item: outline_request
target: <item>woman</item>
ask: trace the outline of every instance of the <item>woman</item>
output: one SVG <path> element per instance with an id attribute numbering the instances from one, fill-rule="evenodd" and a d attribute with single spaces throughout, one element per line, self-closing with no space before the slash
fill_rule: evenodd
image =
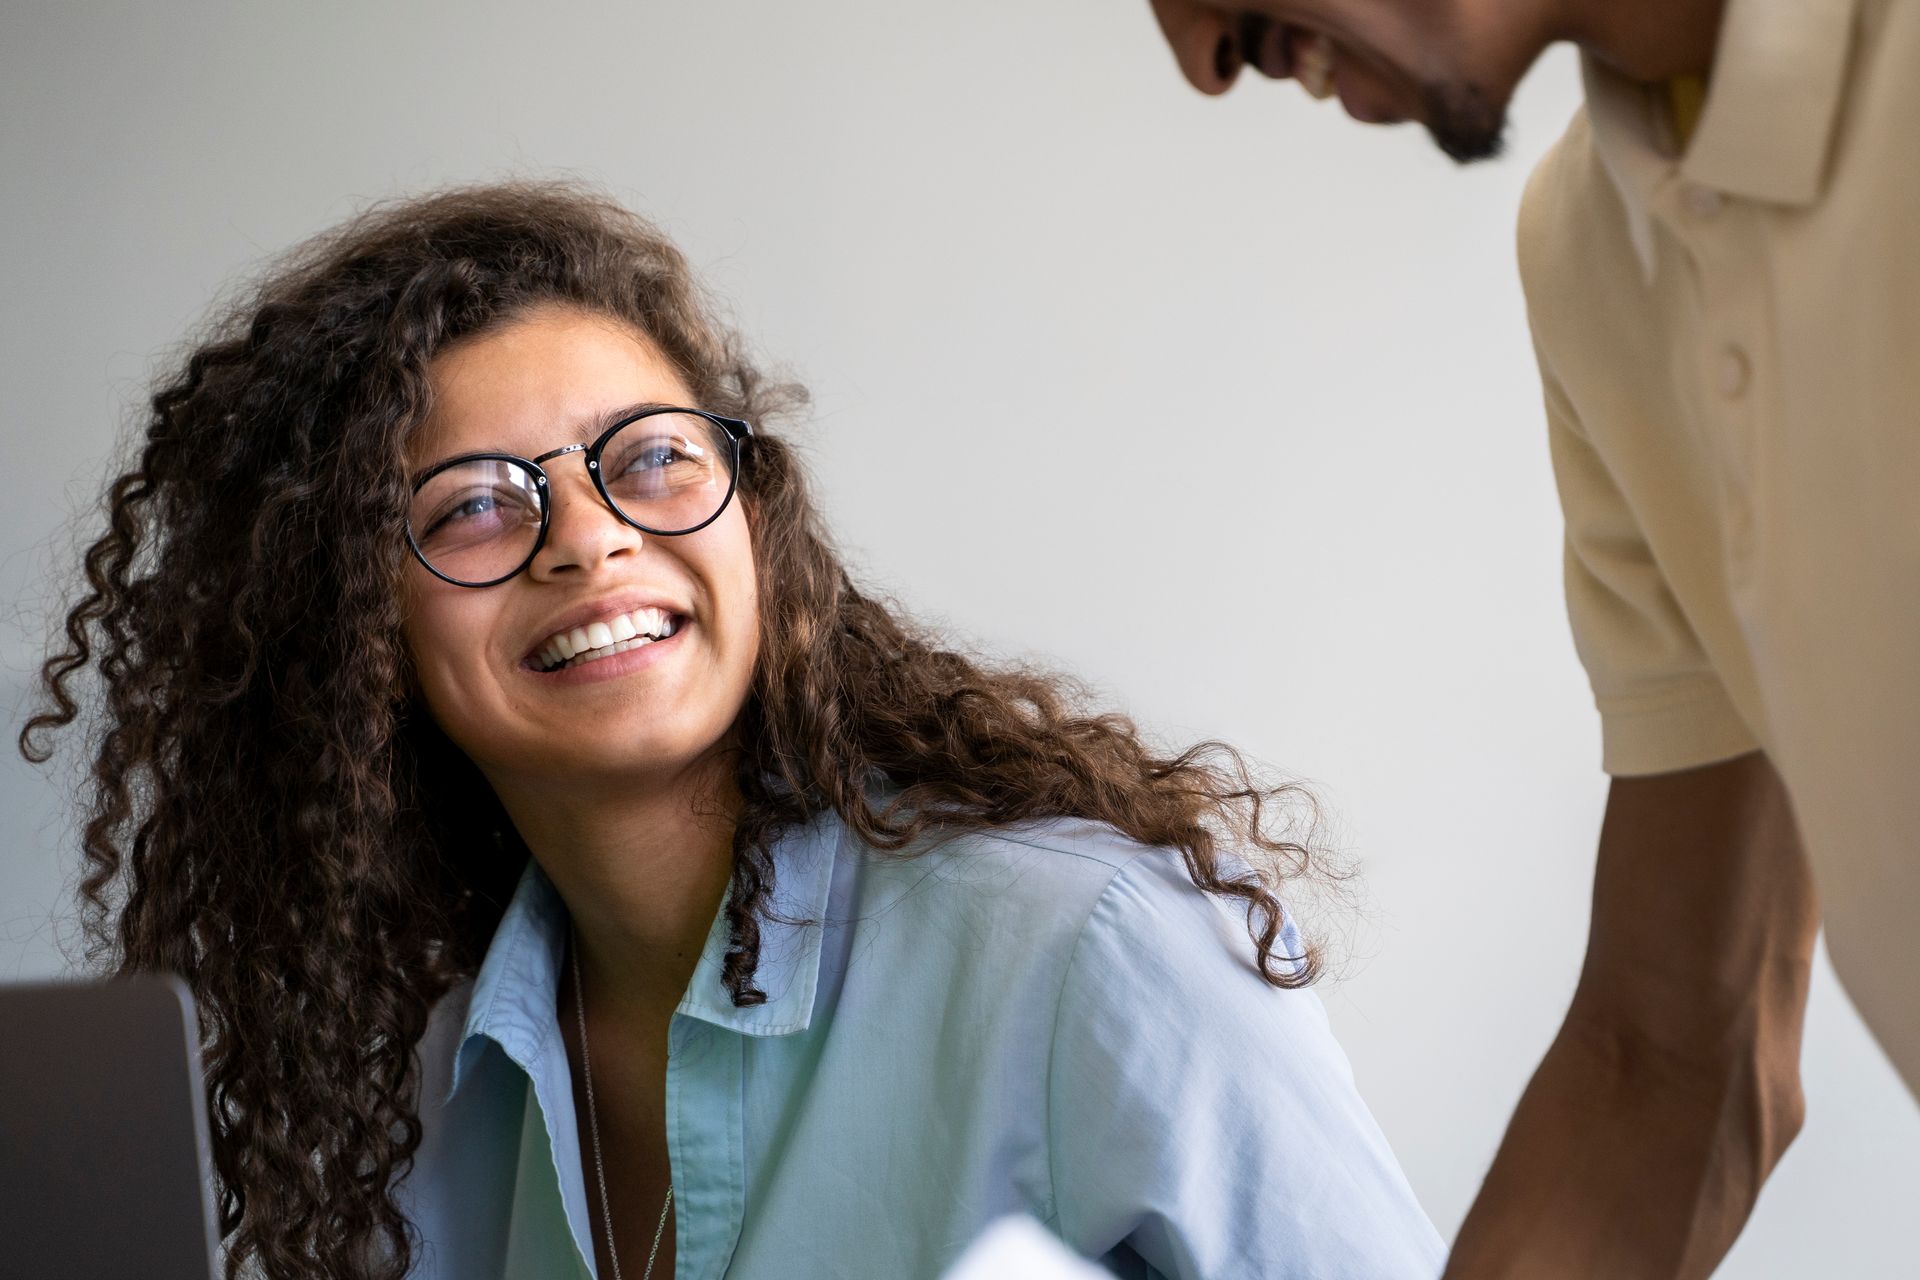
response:
<path id="1" fill-rule="evenodd" d="M 1441 1248 L 1354 1089 L 1308 984 L 1315 968 L 1272 893 L 1281 870 L 1309 874 L 1308 852 L 1265 831 L 1276 800 L 1225 747 L 1156 756 L 1124 719 L 1076 713 L 1061 681 L 948 653 L 851 583 L 822 531 L 793 453 L 767 428 L 795 394 L 765 384 L 710 315 L 676 250 L 617 205 L 571 188 L 516 185 L 456 191 L 375 211 L 298 251 L 212 331 L 157 394 L 138 461 L 110 487 L 108 519 L 22 747 L 77 717 L 76 679 L 91 664 L 105 686 L 82 885 L 97 934 L 123 968 L 182 972 L 203 1010 L 229 1271 L 286 1276 L 934 1276 L 991 1217 L 1023 1210 L 1126 1276 L 1431 1275 Z"/>

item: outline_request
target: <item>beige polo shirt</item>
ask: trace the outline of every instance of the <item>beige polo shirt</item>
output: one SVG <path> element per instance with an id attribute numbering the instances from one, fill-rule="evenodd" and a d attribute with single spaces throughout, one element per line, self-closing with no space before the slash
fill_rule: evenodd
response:
<path id="1" fill-rule="evenodd" d="M 1587 105 L 1531 179 L 1520 218 L 1519 249 L 1566 526 L 1566 590 L 1575 639 L 1602 714 L 1604 767 L 1617 776 L 1685 769 L 1764 747 L 1788 784 L 1821 892 L 1830 952 L 1852 996 L 1914 1091 L 1920 1094 L 1920 0 L 1729 0 L 1703 111 L 1683 152 L 1675 139 L 1668 93 L 1586 65 Z"/>

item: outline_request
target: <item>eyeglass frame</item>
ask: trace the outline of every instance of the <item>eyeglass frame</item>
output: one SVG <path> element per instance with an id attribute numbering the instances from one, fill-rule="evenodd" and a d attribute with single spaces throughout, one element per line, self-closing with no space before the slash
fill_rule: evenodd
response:
<path id="1" fill-rule="evenodd" d="M 724 513 L 738 487 L 744 443 L 755 435 L 750 422 L 702 410 L 670 405 L 652 405 L 615 421 L 591 443 L 572 443 L 529 459 L 509 453 L 486 451 L 458 455 L 438 462 L 417 477 L 410 490 L 411 499 L 435 476 L 458 465 L 482 461 L 499 461 L 519 465 L 533 476 L 540 509 L 540 526 L 528 555 L 507 574 L 479 584 L 454 578 L 435 567 L 415 538 L 410 511 L 405 524 L 406 541 L 419 563 L 437 578 L 455 586 L 478 590 L 502 584 L 524 572 L 543 549 L 551 522 L 552 500 L 550 479 L 542 463 L 570 454 L 584 452 L 587 470 L 604 505 L 622 522 L 649 535 L 662 537 L 683 536 L 707 527 Z M 619 431 L 644 418 L 671 413 L 698 416 L 720 427 L 726 434 L 731 451 L 728 490 L 712 514 L 698 524 L 684 529 L 669 531 L 649 527 L 627 515 L 609 495 L 599 463 L 603 449 Z"/>

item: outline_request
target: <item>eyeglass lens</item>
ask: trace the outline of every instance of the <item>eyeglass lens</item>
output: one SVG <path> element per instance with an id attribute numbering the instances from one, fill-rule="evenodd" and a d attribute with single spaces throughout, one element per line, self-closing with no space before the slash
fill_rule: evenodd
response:
<path id="1" fill-rule="evenodd" d="M 530 558 L 539 539 L 544 495 L 529 468 L 504 459 L 484 458 L 459 463 L 435 473 L 414 493 L 408 525 L 424 559 L 439 573 L 458 582 L 484 585 L 513 574 Z M 696 414 L 655 413 L 631 421 L 604 442 L 599 459 L 601 480 L 607 497 L 626 519 L 656 534 L 674 534 L 694 529 L 718 514 L 732 489 L 733 442 L 722 427 Z"/>

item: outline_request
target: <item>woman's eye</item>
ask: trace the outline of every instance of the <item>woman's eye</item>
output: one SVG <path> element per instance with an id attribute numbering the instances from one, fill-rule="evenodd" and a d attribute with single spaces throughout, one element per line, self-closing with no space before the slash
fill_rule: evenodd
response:
<path id="1" fill-rule="evenodd" d="M 505 503 L 497 492 L 485 491 L 471 494 L 443 508 L 430 525 L 426 535 L 480 532 L 506 523 L 512 519 L 511 501 Z"/>
<path id="2" fill-rule="evenodd" d="M 678 461 L 688 460 L 685 453 L 670 442 L 660 442 L 643 446 L 630 455 L 624 468 L 626 473 L 664 468 Z"/>
<path id="3" fill-rule="evenodd" d="M 434 523 L 434 528 L 469 521 L 492 513 L 497 507 L 497 501 L 492 494 L 476 494 L 446 508 Z"/>

